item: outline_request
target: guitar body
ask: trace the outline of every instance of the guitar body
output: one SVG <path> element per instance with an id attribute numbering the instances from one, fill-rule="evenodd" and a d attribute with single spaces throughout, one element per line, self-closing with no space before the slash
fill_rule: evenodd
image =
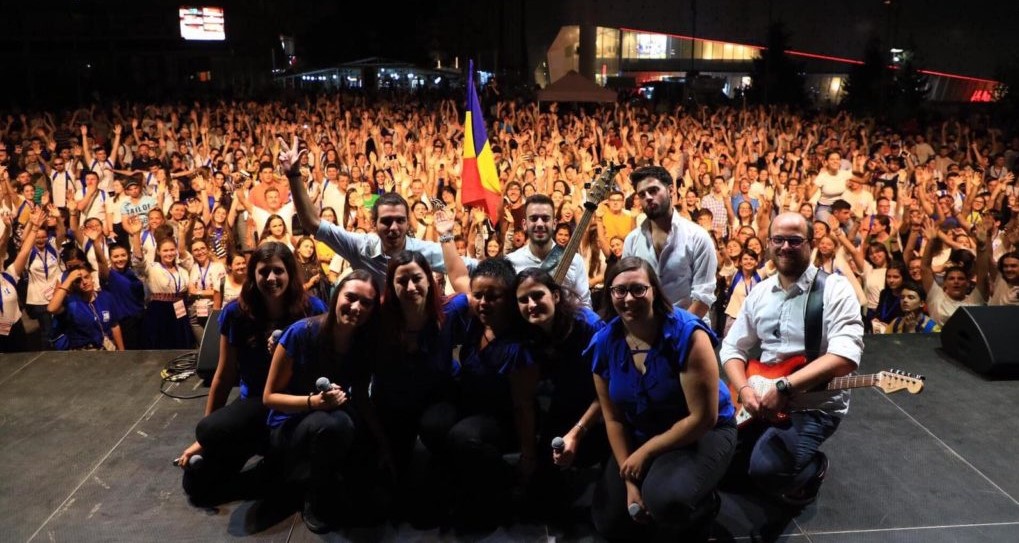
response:
<path id="1" fill-rule="evenodd" d="M 864 375 L 850 375 L 833 379 L 822 389 L 831 391 L 866 387 L 876 387 L 888 395 L 904 389 L 915 395 L 924 389 L 924 377 L 897 370 L 891 369 L 874 374 Z M 771 387 L 776 380 L 794 373 L 807 364 L 806 358 L 802 355 L 789 358 L 777 364 L 767 365 L 755 360 L 749 362 L 746 369 L 747 383 L 759 397 Z M 731 397 L 736 411 L 736 421 L 738 428 L 745 425 L 754 418 L 738 400 L 739 391 L 730 386 Z M 776 417 L 779 423 L 788 419 L 787 413 L 779 413 Z"/>
<path id="2" fill-rule="evenodd" d="M 807 364 L 806 358 L 802 356 L 796 356 L 787 359 L 777 364 L 764 364 L 757 360 L 750 360 L 746 368 L 747 382 L 757 395 L 761 396 L 777 379 L 790 375 Z M 731 396 L 736 412 L 737 427 L 741 427 L 751 420 L 752 416 L 738 400 L 738 391 L 730 387 Z M 782 413 L 778 415 L 780 421 L 788 419 L 788 414 Z"/>

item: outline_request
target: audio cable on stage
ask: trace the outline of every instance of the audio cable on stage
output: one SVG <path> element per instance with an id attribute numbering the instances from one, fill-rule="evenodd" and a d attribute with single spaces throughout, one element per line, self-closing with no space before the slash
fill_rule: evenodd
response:
<path id="1" fill-rule="evenodd" d="M 189 352 L 178 356 L 168 361 L 166 366 L 160 373 L 161 379 L 160 392 L 165 395 L 177 399 L 196 399 L 208 396 L 208 393 L 186 396 L 181 396 L 173 394 L 167 391 L 168 387 L 175 383 L 181 383 L 196 374 L 197 362 L 197 352 Z"/>

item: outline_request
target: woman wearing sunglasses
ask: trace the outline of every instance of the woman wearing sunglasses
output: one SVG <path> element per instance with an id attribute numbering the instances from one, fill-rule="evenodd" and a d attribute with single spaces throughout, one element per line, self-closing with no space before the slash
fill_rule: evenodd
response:
<path id="1" fill-rule="evenodd" d="M 730 462 L 737 439 L 730 396 L 720 379 L 714 346 L 717 341 L 710 329 L 690 312 L 672 307 L 653 268 L 643 258 L 625 257 L 607 274 L 604 308 L 605 327 L 595 334 L 586 352 L 591 359 L 595 385 L 611 449 L 603 477 L 596 486 L 592 507 L 594 525 L 605 538 L 633 540 L 650 538 L 654 530 L 674 539 L 682 534 L 694 534 L 708 529 L 721 504 L 715 489 Z"/>

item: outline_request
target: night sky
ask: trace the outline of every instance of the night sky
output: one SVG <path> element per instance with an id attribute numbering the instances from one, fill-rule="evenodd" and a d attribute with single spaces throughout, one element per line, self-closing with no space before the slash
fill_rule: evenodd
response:
<path id="1" fill-rule="evenodd" d="M 471 56 L 491 65 L 497 56 L 502 68 L 534 68 L 560 26 L 585 20 L 600 26 L 617 26 L 689 35 L 694 31 L 691 5 L 697 5 L 696 32 L 698 37 L 754 44 L 763 42 L 768 21 L 785 21 L 793 49 L 859 59 L 868 38 L 875 35 L 901 46 L 916 45 L 921 67 L 993 79 L 997 64 L 1017 54 L 1013 34 L 1019 19 L 1019 2 L 983 0 L 891 0 L 891 8 L 882 0 L 432 0 L 391 3 L 330 0 L 211 0 L 206 3 L 226 8 L 228 48 L 255 53 L 266 60 L 278 34 L 295 35 L 303 68 L 313 68 L 375 55 L 425 64 L 435 57 Z M 31 2 L 0 1 L 0 58 L 16 75 L 19 63 L 27 62 L 24 42 L 30 39 L 32 50 L 74 56 L 87 48 L 87 39 L 72 44 L 66 37 L 96 35 L 101 27 L 116 35 L 131 13 L 146 21 L 142 27 L 130 29 L 165 43 L 140 42 L 149 48 L 178 47 L 176 8 L 183 4 L 200 6 L 199 2 L 156 0 L 38 0 Z M 110 46 L 130 50 L 135 42 L 114 37 Z"/>

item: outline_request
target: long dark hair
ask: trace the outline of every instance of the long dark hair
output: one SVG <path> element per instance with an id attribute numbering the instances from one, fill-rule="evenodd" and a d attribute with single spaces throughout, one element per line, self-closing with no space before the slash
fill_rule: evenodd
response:
<path id="1" fill-rule="evenodd" d="M 238 299 L 242 314 L 261 323 L 269 323 L 268 307 L 257 287 L 256 268 L 259 263 L 267 263 L 277 258 L 283 263 L 288 275 L 288 284 L 283 296 L 287 322 L 292 322 L 307 315 L 310 305 L 309 296 L 303 287 L 304 279 L 293 252 L 284 244 L 273 241 L 261 244 L 252 253 L 248 261 L 246 277 Z"/>
<path id="2" fill-rule="evenodd" d="M 575 320 L 581 311 L 581 304 L 579 298 L 574 291 L 557 283 L 549 272 L 536 267 L 532 267 L 519 272 L 516 277 L 516 284 L 518 288 L 525 281 L 529 279 L 544 286 L 554 295 L 558 295 L 559 300 L 555 305 L 555 312 L 551 331 L 548 335 L 551 340 L 563 340 L 569 336 L 572 331 Z"/>
<path id="3" fill-rule="evenodd" d="M 390 259 L 387 271 L 381 309 L 382 317 L 387 329 L 402 329 L 405 322 L 404 316 L 395 289 L 395 271 L 401 266 L 412 263 L 417 264 L 425 275 L 429 290 L 425 304 L 425 313 L 431 317 L 428 321 L 435 323 L 437 328 L 441 328 L 444 318 L 444 314 L 442 310 L 442 294 L 436 282 L 431 266 L 421 253 L 414 251 L 402 251 Z"/>
<path id="4" fill-rule="evenodd" d="M 346 284 L 353 281 L 362 281 L 371 285 L 374 292 L 372 313 L 367 322 L 360 327 L 367 334 L 359 334 L 357 343 L 361 345 L 374 345 L 377 335 L 379 318 L 380 292 L 379 287 L 370 273 L 361 269 L 357 269 L 348 274 L 337 283 L 331 296 L 327 313 L 316 318 L 321 319 L 321 326 L 319 330 L 318 341 L 319 358 L 316 362 L 321 365 L 325 361 L 331 361 L 336 357 L 335 346 L 335 336 L 337 320 L 337 305 L 340 294 Z"/>
<path id="5" fill-rule="evenodd" d="M 673 309 L 671 302 L 666 295 L 656 272 L 648 262 L 639 257 L 631 256 L 620 259 L 615 265 L 610 267 L 605 276 L 603 296 L 603 306 L 601 310 L 601 318 L 607 322 L 618 315 L 612 303 L 611 288 L 614 279 L 621 273 L 640 269 L 646 272 L 654 299 L 652 306 L 655 317 L 663 319 L 672 313 Z"/>

